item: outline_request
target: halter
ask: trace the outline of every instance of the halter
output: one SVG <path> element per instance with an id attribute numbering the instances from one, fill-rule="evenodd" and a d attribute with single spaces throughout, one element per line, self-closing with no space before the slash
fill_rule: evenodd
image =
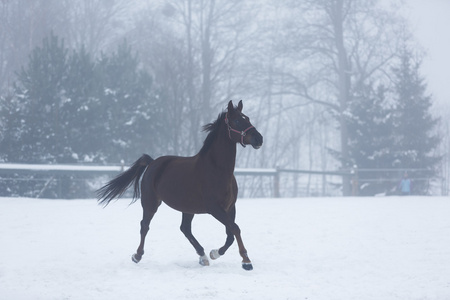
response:
<path id="1" fill-rule="evenodd" d="M 246 129 L 242 131 L 237 130 L 232 128 L 230 124 L 229 123 L 228 117 L 228 113 L 226 113 L 225 122 L 227 124 L 229 135 L 230 141 L 231 139 L 231 131 L 235 132 L 241 135 L 241 139 L 240 143 L 243 147 L 247 147 L 246 146 L 243 142 L 244 137 L 246 136 L 246 132 L 251 129 L 255 127 L 251 125 Z"/>

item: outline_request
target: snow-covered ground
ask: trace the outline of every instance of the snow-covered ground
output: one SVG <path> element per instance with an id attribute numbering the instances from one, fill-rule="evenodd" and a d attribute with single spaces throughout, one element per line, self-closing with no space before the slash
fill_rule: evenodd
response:
<path id="1" fill-rule="evenodd" d="M 207 267 L 201 267 L 194 250 L 179 230 L 181 214 L 163 205 L 153 220 L 147 241 L 146 252 L 140 264 L 134 264 L 130 257 L 138 246 L 141 209 L 139 203 L 128 206 L 129 200 L 121 200 L 103 209 L 97 205 L 95 200 L 46 200 L 22 198 L 0 198 L 0 299 L 215 299 L 298 299 L 321 300 L 356 299 L 360 300 L 379 299 L 450 299 L 450 199 L 443 197 L 388 197 L 384 198 L 312 198 L 290 199 L 239 199 L 237 221 L 241 228 L 243 237 L 255 270 L 248 272 L 242 269 L 236 243 L 220 258 Z M 209 215 L 201 215 L 194 218 L 193 233 L 208 251 L 221 246 L 225 240 L 225 229 Z"/>

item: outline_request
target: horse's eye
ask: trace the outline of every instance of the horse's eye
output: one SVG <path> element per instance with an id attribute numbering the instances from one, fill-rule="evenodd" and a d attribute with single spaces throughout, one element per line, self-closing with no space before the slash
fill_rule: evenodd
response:
<path id="1" fill-rule="evenodd" d="M 242 114 L 240 116 L 243 120 L 248 121 L 249 121 L 249 119 L 246 115 Z"/>

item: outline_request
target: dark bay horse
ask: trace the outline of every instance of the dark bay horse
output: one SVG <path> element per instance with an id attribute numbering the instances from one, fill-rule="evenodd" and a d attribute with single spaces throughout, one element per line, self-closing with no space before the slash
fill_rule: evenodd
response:
<path id="1" fill-rule="evenodd" d="M 236 108 L 230 100 L 227 110 L 221 113 L 216 121 L 204 126 L 204 131 L 209 132 L 199 153 L 192 157 L 164 156 L 154 159 L 145 154 L 136 161 L 130 168 L 113 179 L 97 191 L 99 202 L 105 206 L 112 200 L 121 196 L 130 186 L 134 184 L 133 204 L 140 196 L 143 209 L 143 217 L 140 230 L 141 240 L 136 252 L 131 259 L 138 264 L 144 253 L 145 238 L 151 221 L 162 201 L 172 208 L 182 212 L 182 221 L 180 229 L 195 249 L 200 258 L 199 263 L 205 266 L 210 264 L 203 248 L 192 234 L 191 225 L 194 215 L 208 213 L 225 225 L 227 237 L 224 246 L 210 252 L 211 259 L 216 259 L 223 255 L 232 244 L 236 238 L 242 260 L 242 268 L 252 271 L 253 267 L 243 243 L 240 229 L 235 222 L 236 204 L 238 189 L 234 174 L 237 142 L 244 146 L 250 144 L 257 150 L 262 146 L 263 137 L 250 122 L 249 118 L 242 113 L 243 104 L 241 100 Z"/>

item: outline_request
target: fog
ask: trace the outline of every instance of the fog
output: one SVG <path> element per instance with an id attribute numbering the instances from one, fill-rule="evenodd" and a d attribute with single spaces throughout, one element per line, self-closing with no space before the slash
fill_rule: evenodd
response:
<path id="1" fill-rule="evenodd" d="M 427 79 L 429 90 L 433 95 L 438 109 L 444 109 L 448 116 L 450 106 L 450 91 L 448 88 L 448 80 L 446 80 L 446 70 L 450 64 L 450 39 L 446 38 L 450 24 L 446 13 L 450 10 L 450 2 L 443 0 L 423 1 L 415 0 L 413 1 L 408 1 L 410 8 L 405 14 L 411 25 L 414 35 L 426 52 L 423 62 L 423 73 Z"/>
<path id="2" fill-rule="evenodd" d="M 326 172 L 339 170 L 347 172 L 356 168 L 371 174 L 360 173 L 361 194 L 369 195 L 392 192 L 403 173 L 408 170 L 416 180 L 416 194 L 430 194 L 430 180 L 439 180 L 444 194 L 448 189 L 449 155 L 450 143 L 448 89 L 443 66 L 449 66 L 450 41 L 445 38 L 449 23 L 446 17 L 450 4 L 444 0 L 420 1 L 343 0 L 327 2 L 308 0 L 294 2 L 264 1 L 134 1 L 78 0 L 69 2 L 20 0 L 0 2 L 0 162 L 19 163 L 58 163 L 119 164 L 122 159 L 128 165 L 144 152 L 155 157 L 168 154 L 187 156 L 198 152 L 205 137 L 201 127 L 217 118 L 230 99 L 244 102 L 244 112 L 264 137 L 264 146 L 258 151 L 238 147 L 237 167 L 301 169 Z M 308 176 L 306 185 L 325 185 L 326 176 Z M 340 184 L 344 195 L 351 195 L 351 177 L 344 177 Z M 296 186 L 297 177 L 288 179 Z M 380 178 L 386 182 L 373 184 Z"/>

